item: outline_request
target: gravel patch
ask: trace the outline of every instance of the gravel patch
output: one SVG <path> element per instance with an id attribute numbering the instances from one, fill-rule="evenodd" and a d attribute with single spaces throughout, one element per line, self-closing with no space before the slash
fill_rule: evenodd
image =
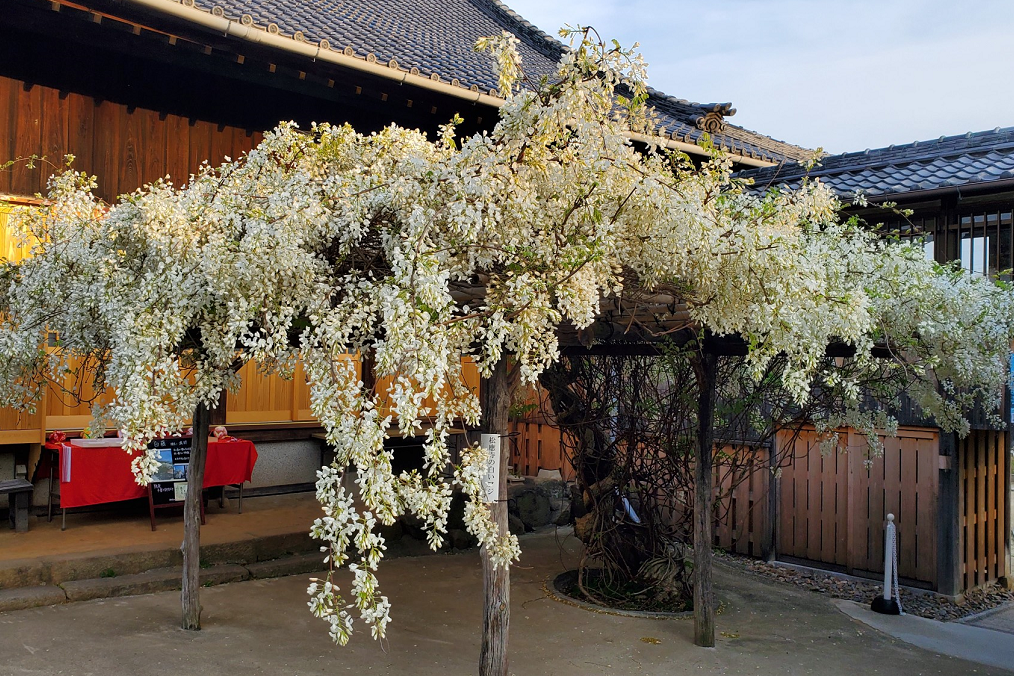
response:
<path id="1" fill-rule="evenodd" d="M 801 570 L 736 555 L 722 553 L 716 555 L 722 562 L 750 573 L 774 580 L 791 584 L 832 598 L 851 600 L 868 605 L 875 596 L 882 593 L 882 586 L 876 583 L 842 578 L 821 571 Z M 932 592 L 901 588 L 901 601 L 904 612 L 930 619 L 945 621 L 954 621 L 1010 603 L 1014 603 L 1014 592 L 994 584 L 965 593 L 963 602 L 957 603 L 944 596 Z"/>

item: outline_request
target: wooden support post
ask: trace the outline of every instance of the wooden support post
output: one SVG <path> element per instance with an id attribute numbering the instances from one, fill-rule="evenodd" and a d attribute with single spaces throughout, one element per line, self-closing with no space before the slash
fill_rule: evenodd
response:
<path id="1" fill-rule="evenodd" d="M 694 366 L 698 388 L 698 429 L 695 465 L 694 552 L 694 616 L 695 644 L 704 647 L 715 647 L 715 607 L 712 586 L 712 531 L 713 493 L 712 476 L 713 454 L 713 422 L 715 401 L 717 354 L 703 353 L 694 357 Z"/>
<path id="2" fill-rule="evenodd" d="M 482 638 L 479 671 L 479 676 L 508 676 L 508 648 L 510 590 L 509 567 L 505 566 L 494 568 L 486 547 L 481 549 L 484 606 Z M 507 483 L 510 444 L 507 439 L 510 398 L 506 357 L 502 357 L 488 379 L 482 381 L 481 397 L 483 425 L 486 434 L 500 435 L 500 444 L 498 500 L 490 505 L 493 518 L 502 537 L 508 534 Z"/>
<path id="3" fill-rule="evenodd" d="M 207 452 L 210 421 L 210 411 L 202 402 L 196 406 L 193 418 L 193 440 L 187 476 L 187 491 L 184 503 L 184 538 L 182 548 L 183 557 L 182 602 L 182 627 L 187 630 L 199 630 L 201 610 L 199 595 L 200 585 L 200 532 L 203 482 Z"/>
<path id="4" fill-rule="evenodd" d="M 213 427 L 226 424 L 227 414 L 227 407 L 228 395 L 227 391 L 222 390 L 216 407 L 210 410 L 209 427 Z"/>
<path id="5" fill-rule="evenodd" d="M 360 362 L 360 379 L 363 384 L 363 388 L 368 392 L 372 393 L 376 386 L 376 378 L 375 369 L 376 365 L 375 358 L 375 352 L 371 347 L 362 351 Z"/>
<path id="6" fill-rule="evenodd" d="M 937 559 L 937 567 L 935 585 L 938 593 L 948 596 L 955 596 L 963 591 L 962 566 L 962 519 L 964 499 L 961 488 L 961 463 L 956 434 L 940 432 L 939 439 L 939 458 L 936 533 Z"/>

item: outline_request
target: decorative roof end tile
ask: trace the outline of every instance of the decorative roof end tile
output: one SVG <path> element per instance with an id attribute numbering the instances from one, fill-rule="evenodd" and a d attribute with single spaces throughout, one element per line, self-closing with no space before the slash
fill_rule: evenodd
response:
<path id="1" fill-rule="evenodd" d="M 733 116 L 737 110 L 729 102 L 723 103 L 700 104 L 696 106 L 701 112 L 689 118 L 698 128 L 712 134 L 724 132 L 726 126 L 724 118 Z"/>

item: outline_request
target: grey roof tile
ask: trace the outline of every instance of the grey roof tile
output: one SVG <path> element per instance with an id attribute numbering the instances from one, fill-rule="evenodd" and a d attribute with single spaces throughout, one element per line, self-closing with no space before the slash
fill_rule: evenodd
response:
<path id="1" fill-rule="evenodd" d="M 377 62 L 387 64 L 394 59 L 401 70 L 417 69 L 424 78 L 438 74 L 445 83 L 456 79 L 465 89 L 474 86 L 486 93 L 497 85 L 491 57 L 473 51 L 473 46 L 480 37 L 495 35 L 505 30 L 516 35 L 520 41 L 519 48 L 526 73 L 534 78 L 552 74 L 565 48 L 560 42 L 525 20 L 498 0 L 194 0 L 194 7 L 210 12 L 217 7 L 229 18 L 239 21 L 248 14 L 255 26 L 266 30 L 273 23 L 281 35 L 292 37 L 300 33 L 306 41 L 317 44 L 326 39 L 330 49 L 341 51 L 348 47 L 360 59 L 374 54 Z M 723 131 L 712 134 L 715 143 L 742 154 L 770 161 L 799 160 L 809 156 L 811 151 L 726 123 Z M 704 133 L 695 123 L 707 111 L 700 105 L 650 89 L 649 100 L 662 117 L 658 131 L 683 142 L 697 143 Z"/>
<path id="2" fill-rule="evenodd" d="M 824 157 L 809 173 L 802 165 L 785 162 L 778 166 L 739 172 L 740 177 L 754 179 L 755 189 L 762 190 L 771 185 L 797 185 L 805 175 L 819 179 L 840 194 L 854 194 L 857 190 L 871 196 L 884 196 L 913 191 L 973 185 L 1014 178 L 1014 127 L 998 128 L 992 130 L 947 137 L 878 149 Z"/>

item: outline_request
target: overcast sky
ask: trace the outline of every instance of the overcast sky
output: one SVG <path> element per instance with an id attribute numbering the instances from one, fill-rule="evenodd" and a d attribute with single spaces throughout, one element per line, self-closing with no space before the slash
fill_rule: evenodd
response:
<path id="1" fill-rule="evenodd" d="M 668 94 L 698 102 L 732 102 L 738 113 L 729 121 L 784 141 L 837 153 L 1014 125 L 1014 0 L 624 0 L 505 0 L 507 5 L 551 35 L 564 23 L 593 25 L 603 37 L 629 45 L 636 41 L 649 64 L 650 84 Z"/>

